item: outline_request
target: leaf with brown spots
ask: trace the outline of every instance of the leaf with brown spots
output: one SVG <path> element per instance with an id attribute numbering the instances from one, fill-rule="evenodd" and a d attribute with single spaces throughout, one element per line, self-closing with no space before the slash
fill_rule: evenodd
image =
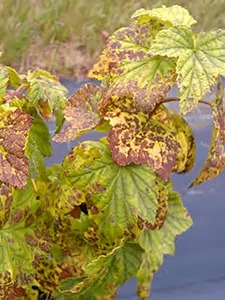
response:
<path id="1" fill-rule="evenodd" d="M 131 164 L 128 166 L 122 167 L 114 163 L 107 143 L 104 140 L 100 142 L 85 142 L 74 148 L 72 152 L 67 156 L 63 163 L 65 170 L 65 175 L 72 186 L 84 194 L 88 211 L 89 217 L 96 225 L 100 234 L 106 237 L 110 243 L 125 235 L 127 239 L 133 238 L 138 235 L 137 221 L 139 217 L 144 219 L 150 223 L 154 224 L 157 213 L 158 205 L 158 198 L 162 191 L 161 187 L 165 183 L 145 164 L 139 165 Z"/>
<path id="2" fill-rule="evenodd" d="M 187 122 L 180 116 L 177 114 L 170 111 L 169 110 L 169 114 L 173 121 L 174 126 L 176 127 L 177 133 L 176 138 L 180 145 L 178 152 L 177 160 L 176 164 L 173 169 L 173 172 L 179 173 L 184 173 L 188 172 L 193 169 L 193 168 L 195 164 L 196 154 L 196 146 L 194 137 L 193 132 L 191 128 Z"/>
<path id="3" fill-rule="evenodd" d="M 13 282 L 17 283 L 17 276 L 28 276 L 32 277 L 34 273 L 34 268 L 32 264 L 35 254 L 39 254 L 47 256 L 52 244 L 54 237 L 54 227 L 55 221 L 45 209 L 41 209 L 42 203 L 36 199 L 36 193 L 33 185 L 30 179 L 25 189 L 15 189 L 2 183 L 0 189 L 0 274 L 4 274 L 7 270 L 11 275 Z"/>
<path id="4" fill-rule="evenodd" d="M 113 159 L 119 166 L 125 166 L 132 163 L 139 164 L 147 163 L 162 179 L 167 180 L 172 171 L 176 171 L 180 172 L 192 167 L 195 156 L 191 154 L 191 157 L 187 158 L 190 154 L 190 146 L 193 154 L 195 147 L 191 131 L 188 124 L 181 118 L 170 112 L 162 105 L 156 108 L 152 114 L 147 114 L 130 98 L 126 97 L 124 98 L 112 97 L 111 102 L 103 100 L 100 104 L 99 109 L 101 116 L 110 121 L 111 129 L 108 135 L 109 144 Z M 180 138 L 181 134 L 183 139 Z"/>
<path id="5" fill-rule="evenodd" d="M 124 242 L 119 246 L 105 256 L 101 256 L 91 262 L 85 269 L 84 274 L 79 283 L 77 279 L 74 279 L 74 285 L 72 285 L 72 280 L 70 280 L 70 287 L 68 290 L 68 281 L 62 282 L 59 288 L 61 292 L 66 295 L 64 296 L 72 297 L 72 299 L 83 299 L 82 296 L 86 299 L 89 299 L 88 295 L 102 296 L 111 295 L 115 288 L 123 284 L 132 277 L 137 271 L 140 266 L 141 262 L 142 255 L 144 252 L 138 244 Z"/>
<path id="6" fill-rule="evenodd" d="M 162 7 L 149 10 L 147 10 L 142 8 L 135 12 L 132 18 L 138 18 L 140 23 L 143 19 L 148 20 L 156 18 L 162 22 L 164 22 L 170 25 L 171 26 L 184 25 L 189 27 L 197 22 L 189 13 L 186 9 L 178 5 L 174 5 L 167 8 L 164 4 Z"/>
<path id="7" fill-rule="evenodd" d="M 66 95 L 68 94 L 68 90 L 59 82 L 58 78 L 52 75 L 48 72 L 41 70 L 37 70 L 32 73 L 28 71 L 27 81 L 29 84 L 28 92 L 29 100 L 31 106 L 36 106 L 42 116 L 47 120 L 48 120 L 52 112 L 61 109 L 65 104 L 67 100 Z"/>
<path id="8" fill-rule="evenodd" d="M 216 94 L 214 99 L 211 104 L 213 123 L 212 136 L 210 148 L 209 152 L 203 167 L 198 176 L 190 186 L 191 187 L 198 185 L 207 180 L 213 179 L 221 174 L 224 169 L 225 165 L 224 137 L 225 126 L 223 98 L 224 92 L 222 80 L 219 75 L 218 80 L 218 85 Z"/>
<path id="9" fill-rule="evenodd" d="M 2 274 L 0 274 L 0 299 L 3 300 L 9 300 L 18 299 L 18 297 L 23 297 L 23 299 L 27 299 L 27 294 L 25 290 L 21 287 L 20 287 L 15 283 L 12 280 L 10 272 L 6 272 Z"/>
<path id="10" fill-rule="evenodd" d="M 64 117 L 68 124 L 61 132 L 54 136 L 53 140 L 57 142 L 67 142 L 71 141 L 75 139 L 86 132 L 91 130 L 95 128 L 100 123 L 100 119 L 97 111 L 98 103 L 102 96 L 102 89 L 94 84 L 87 84 L 82 88 L 81 88 L 69 99 L 66 107 L 64 110 Z"/>
<path id="11" fill-rule="evenodd" d="M 31 116 L 27 114 L 22 112 L 18 109 L 10 108 L 6 105 L 2 105 L 0 108 L 0 113 L 1 117 L 0 124 L 0 180 L 3 182 L 8 183 L 16 187 L 22 188 L 26 185 L 29 175 L 29 161 L 25 153 L 25 146 L 28 134 L 31 124 Z"/>
<path id="12" fill-rule="evenodd" d="M 167 215 L 163 225 L 159 230 L 152 230 L 148 223 L 139 223 L 139 227 L 141 225 L 142 230 L 139 237 L 139 244 L 145 251 L 143 258 L 142 264 L 136 276 L 138 280 L 138 288 L 137 292 L 139 297 L 142 299 L 147 299 L 150 294 L 151 284 L 155 271 L 156 273 L 163 262 L 163 257 L 165 254 L 174 255 L 175 248 L 175 244 L 174 240 L 176 236 L 184 232 L 192 225 L 192 221 L 186 210 L 183 206 L 178 193 L 172 191 L 172 185 L 170 180 L 166 185 L 166 186 L 169 191 Z"/>
<path id="13" fill-rule="evenodd" d="M 115 32 L 109 40 L 99 62 L 96 64 L 90 72 L 88 76 L 98 79 L 107 79 L 108 81 L 109 89 L 104 96 L 107 101 L 113 94 L 122 97 L 128 95 L 132 95 L 135 101 L 144 108 L 145 111 L 152 111 L 157 104 L 162 102 L 166 97 L 176 80 L 175 65 L 176 60 L 156 56 L 152 56 L 149 52 L 152 42 L 159 31 L 163 29 L 163 24 L 156 20 L 152 20 L 147 24 L 133 24 L 132 26 L 123 28 Z"/>

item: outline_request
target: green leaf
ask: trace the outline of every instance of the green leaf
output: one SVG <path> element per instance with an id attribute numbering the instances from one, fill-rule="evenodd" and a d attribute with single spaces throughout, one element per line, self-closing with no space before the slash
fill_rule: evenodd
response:
<path id="1" fill-rule="evenodd" d="M 141 259 L 143 254 L 143 250 L 136 244 L 128 243 L 124 243 L 124 244 L 114 249 L 112 252 L 105 256 L 101 256 L 88 265 L 85 269 L 84 278 L 80 283 L 76 284 L 76 279 L 74 283 L 76 286 L 67 290 L 63 289 L 66 287 L 62 282 L 60 289 L 69 296 L 73 294 L 72 299 L 82 299 L 81 296 L 86 296 L 86 294 L 97 295 L 99 296 L 111 294 L 114 288 L 121 285 L 127 281 L 135 275 L 141 263 Z"/>
<path id="2" fill-rule="evenodd" d="M 156 105 L 166 98 L 167 94 L 175 82 L 176 80 L 175 67 L 175 63 L 174 59 L 154 57 L 149 53 L 150 48 L 155 36 L 164 26 L 156 20 L 151 24 L 136 24 L 130 27 L 123 28 L 115 32 L 108 42 L 99 62 L 93 68 L 89 73 L 89 77 L 100 79 L 109 78 L 109 89 L 104 96 L 105 99 L 110 99 L 113 94 L 122 97 L 128 95 L 132 95 L 135 101 L 144 108 L 148 112 L 154 109 Z"/>
<path id="3" fill-rule="evenodd" d="M 41 117 L 37 114 L 36 113 L 32 120 L 32 124 L 29 132 L 29 136 L 34 140 L 38 147 L 41 153 L 44 157 L 52 156 L 52 150 L 50 133 L 49 132 L 48 127 Z"/>
<path id="4" fill-rule="evenodd" d="M 130 98 L 126 97 L 122 98 L 112 97 L 111 102 L 103 100 L 99 106 L 100 115 L 110 121 L 111 129 L 108 135 L 108 139 L 113 160 L 120 166 L 125 166 L 131 163 L 140 164 L 147 163 L 162 179 L 167 180 L 170 174 L 174 171 L 179 172 L 183 172 L 192 168 L 195 158 L 195 147 L 193 135 L 188 124 L 181 118 L 171 113 L 162 105 L 156 108 L 153 114 L 150 115 L 146 113 Z M 180 126 L 185 132 L 181 132 Z"/>
<path id="5" fill-rule="evenodd" d="M 42 115 L 47 119 L 49 114 L 53 112 L 53 109 L 61 109 L 64 104 L 65 104 L 67 100 L 66 95 L 68 91 L 58 80 L 55 76 L 49 75 L 49 73 L 44 71 L 40 71 L 36 73 L 35 72 L 28 76 L 28 81 L 30 85 L 28 89 L 28 93 L 30 104 L 37 107 Z M 49 111 L 50 112 L 46 112 L 46 110 Z"/>
<path id="6" fill-rule="evenodd" d="M 27 114 L 22 112 L 18 109 L 10 108 L 6 105 L 2 105 L 0 108 L 0 113 L 1 117 L 0 124 L 0 180 L 3 182 L 8 183 L 14 186 L 21 188 L 25 187 L 29 176 L 29 162 L 27 157 L 25 153 L 25 147 L 29 130 L 31 125 L 31 116 Z"/>
<path id="7" fill-rule="evenodd" d="M 136 165 L 132 164 L 125 167 L 120 167 L 113 162 L 109 148 L 105 141 L 100 142 L 85 142 L 74 148 L 72 152 L 65 159 L 63 165 L 65 169 L 65 175 L 68 179 L 73 187 L 77 189 L 80 193 L 84 194 L 90 219 L 94 221 L 98 227 L 99 231 L 110 241 L 120 238 L 125 234 L 127 236 L 137 234 L 137 221 L 139 216 L 154 224 L 158 204 L 157 200 L 164 182 L 159 183 L 157 177 L 147 165 Z"/>
<path id="8" fill-rule="evenodd" d="M 186 113 L 193 109 L 197 104 L 214 85 L 218 74 L 225 75 L 225 30 L 220 30 L 207 33 L 202 32 L 198 35 L 194 35 L 189 28 L 182 26 L 178 26 L 170 29 L 160 31 L 157 36 L 150 50 L 150 54 L 174 57 L 178 57 L 176 71 L 178 75 L 178 84 L 180 91 L 180 109 L 182 113 Z"/>
<path id="9" fill-rule="evenodd" d="M 64 118 L 64 114 L 63 110 L 59 109 L 56 112 L 56 119 L 55 124 L 56 122 L 56 128 L 54 134 L 54 135 L 58 134 L 61 130 L 63 126 Z"/>
<path id="10" fill-rule="evenodd" d="M 177 63 L 176 71 L 178 75 L 178 86 L 180 90 L 180 109 L 181 113 L 186 113 L 193 109 L 198 103 L 212 87 L 215 83 L 216 77 L 220 71 L 218 68 L 211 63 L 212 55 L 219 55 L 223 58 L 223 51 L 222 44 L 218 42 L 213 44 L 208 36 L 209 45 L 207 46 L 206 40 L 202 41 L 202 38 L 206 36 L 201 34 L 198 36 L 193 35 L 189 28 L 182 26 L 179 26 L 165 30 L 162 30 L 157 36 L 151 48 L 150 52 L 155 55 L 163 55 L 175 57 L 179 57 Z M 213 51 L 216 49 L 214 44 L 221 48 L 217 51 Z M 211 52 L 206 50 L 208 46 L 211 50 Z"/>
<path id="11" fill-rule="evenodd" d="M 140 224 L 142 229 L 141 233 L 139 237 L 139 242 L 142 248 L 146 251 L 143 259 L 142 264 L 137 274 L 138 284 L 138 296 L 143 299 L 149 298 L 151 285 L 154 273 L 158 271 L 163 262 L 163 255 L 165 254 L 174 255 L 175 247 L 174 240 L 176 236 L 184 232 L 192 225 L 192 221 L 188 214 L 186 210 L 183 206 L 178 193 L 171 191 L 168 198 L 168 210 L 166 219 L 163 226 L 160 230 L 148 230 L 148 224 L 144 223 Z M 171 182 L 168 182 L 167 187 L 171 190 Z"/>
<path id="12" fill-rule="evenodd" d="M 53 140 L 57 142 L 67 142 L 71 141 L 75 139 L 86 132 L 91 130 L 95 128 L 100 122 L 100 117 L 99 119 L 98 113 L 97 106 L 98 108 L 98 103 L 102 96 L 102 89 L 94 84 L 87 84 L 82 88 L 81 88 L 69 99 L 66 107 L 64 110 L 64 117 L 68 124 L 66 128 L 61 131 L 61 132 L 54 136 Z"/>
<path id="13" fill-rule="evenodd" d="M 178 80 L 178 84 L 180 91 L 180 110 L 182 113 L 186 113 L 191 110 L 197 105 L 200 100 L 204 98 L 205 94 L 210 91 L 215 83 L 217 73 L 210 63 L 207 58 L 202 51 L 192 52 L 194 51 L 190 50 L 184 53 L 178 60 L 177 65 Z"/>
<path id="14" fill-rule="evenodd" d="M 179 26 L 177 27 L 171 28 L 160 31 L 156 36 L 155 40 L 154 40 L 150 50 L 152 54 L 157 55 L 162 55 L 162 56 L 166 55 L 170 57 L 178 57 L 183 53 L 188 50 L 194 50 L 194 40 L 192 31 L 187 27 L 185 26 Z"/>
<path id="15" fill-rule="evenodd" d="M 0 66 L 0 98 L 4 97 L 5 94 L 8 86 L 9 78 L 7 69 L 1 65 Z"/>
<path id="16" fill-rule="evenodd" d="M 7 66 L 6 68 L 8 73 L 9 81 L 9 83 L 12 87 L 17 89 L 22 84 L 22 80 L 19 74 L 12 68 Z"/>
<path id="17" fill-rule="evenodd" d="M 0 188 L 0 201 L 2 209 L 0 213 L 1 228 L 0 229 L 0 273 L 10 272 L 13 281 L 16 282 L 17 275 L 25 275 L 23 276 L 33 275 L 34 269 L 32 262 L 33 262 L 35 254 L 47 255 L 46 252 L 50 249 L 51 239 L 51 231 L 53 228 L 54 223 L 47 212 L 38 212 L 38 208 L 40 207 L 40 202 L 37 201 L 35 191 L 31 181 L 29 181 L 25 189 L 21 190 L 12 188 L 2 184 Z M 38 219 L 37 216 L 37 211 L 38 213 Z"/>
<path id="18" fill-rule="evenodd" d="M 217 31 L 205 32 L 203 32 L 199 33 L 196 45 L 196 48 L 201 50 L 207 58 L 211 64 L 211 65 L 217 72 L 223 76 L 225 76 L 225 56 L 224 58 L 225 52 L 225 30 L 223 29 L 218 29 Z"/>
<path id="19" fill-rule="evenodd" d="M 156 18 L 161 21 L 166 22 L 173 26 L 182 25 L 190 26 L 197 23 L 197 22 L 189 13 L 186 9 L 178 5 L 174 5 L 170 7 L 167 7 L 163 5 L 161 8 L 151 9 L 153 10 L 140 9 L 133 14 L 132 18 L 138 18 L 141 20 L 143 18 L 139 18 L 148 15 L 151 18 L 149 19 Z"/>
<path id="20" fill-rule="evenodd" d="M 32 120 L 32 124 L 30 128 L 29 135 L 26 144 L 25 152 L 26 154 L 34 165 L 35 169 L 41 176 L 45 176 L 46 169 L 44 159 L 44 157 L 52 155 L 52 151 L 50 135 L 49 131 L 47 126 L 40 116 L 36 113 Z"/>
<path id="21" fill-rule="evenodd" d="M 224 169 L 225 165 L 224 137 L 225 126 L 224 113 L 224 107 L 223 102 L 224 90 L 222 81 L 220 77 L 218 79 L 218 85 L 216 94 L 214 99 L 211 103 L 212 114 L 213 122 L 212 136 L 210 148 L 209 152 L 203 167 L 200 173 L 190 186 L 191 187 L 198 185 L 207 180 L 213 179 L 222 173 Z"/>

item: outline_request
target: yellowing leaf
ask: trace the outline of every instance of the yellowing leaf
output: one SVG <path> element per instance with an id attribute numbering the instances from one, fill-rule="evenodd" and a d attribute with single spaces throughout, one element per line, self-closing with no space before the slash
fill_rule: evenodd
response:
<path id="1" fill-rule="evenodd" d="M 1 184 L 0 191 L 0 205 L 1 209 L 0 214 L 0 220 L 1 224 L 0 231 L 0 273 L 10 272 L 13 282 L 16 282 L 17 276 L 21 275 L 25 276 L 32 275 L 34 270 L 32 263 L 35 253 L 40 253 L 45 254 L 50 249 L 51 239 L 51 231 L 54 225 L 54 220 L 50 218 L 49 214 L 44 212 L 38 211 L 40 204 L 36 199 L 35 191 L 30 180 L 25 189 L 20 190 L 11 188 L 4 184 Z M 48 225 L 48 227 L 43 227 Z"/>
<path id="2" fill-rule="evenodd" d="M 154 40 L 150 50 L 152 54 L 157 55 L 162 55 L 162 56 L 166 55 L 172 57 L 178 57 L 184 52 L 188 50 L 193 50 L 194 48 L 194 40 L 192 30 L 185 26 L 179 26 L 177 27 L 171 28 L 160 31 L 156 36 L 155 40 Z"/>
<path id="3" fill-rule="evenodd" d="M 171 26 L 183 25 L 190 26 L 197 23 L 194 19 L 189 13 L 186 9 L 178 5 L 174 5 L 170 7 L 167 7 L 163 5 L 161 8 L 151 9 L 153 10 L 147 10 L 142 8 L 135 12 L 132 18 L 136 18 L 143 19 L 139 17 L 142 17 L 147 15 L 151 18 L 156 18 L 161 21 L 165 22 L 169 22 Z"/>
<path id="4" fill-rule="evenodd" d="M 53 140 L 57 142 L 67 142 L 71 141 L 75 139 L 86 132 L 96 127 L 100 123 L 100 119 L 98 115 L 97 106 L 98 108 L 98 103 L 102 96 L 102 89 L 94 84 L 87 84 L 82 88 L 81 88 L 69 99 L 66 107 L 64 110 L 64 117 L 69 125 L 59 133 L 54 136 Z"/>
<path id="5" fill-rule="evenodd" d="M 212 137 L 210 148 L 209 152 L 203 167 L 199 175 L 190 186 L 191 187 L 198 185 L 207 180 L 211 180 L 221 174 L 224 169 L 225 165 L 224 137 L 225 125 L 223 100 L 224 90 L 221 78 L 219 77 L 218 81 L 218 85 L 217 92 L 215 98 L 212 102 L 211 105 L 213 122 Z"/>
<path id="6" fill-rule="evenodd" d="M 136 276 L 138 280 L 138 296 L 143 299 L 149 298 L 151 285 L 154 273 L 158 271 L 163 262 L 163 258 L 164 254 L 174 255 L 175 244 L 174 241 L 175 237 L 186 231 L 192 224 L 192 220 L 187 213 L 180 200 L 180 196 L 177 192 L 170 191 L 168 199 L 168 207 L 167 216 L 163 226 L 160 230 L 152 230 L 140 223 L 142 229 L 141 233 L 139 237 L 139 242 L 141 246 L 145 251 L 143 258 L 142 264 Z M 167 188 L 171 190 L 171 182 L 167 182 Z"/>
<path id="7" fill-rule="evenodd" d="M 99 109 L 102 116 L 110 121 L 111 129 L 108 135 L 109 144 L 113 159 L 119 166 L 125 166 L 132 163 L 139 164 L 147 163 L 162 179 L 167 180 L 177 162 L 179 148 L 183 147 L 177 139 L 177 130 L 172 119 L 163 105 L 157 108 L 152 115 L 147 114 L 135 104 L 131 98 L 112 98 L 111 103 L 103 101 L 100 105 Z"/>
<path id="8" fill-rule="evenodd" d="M 0 98 L 4 97 L 5 94 L 8 86 L 8 83 L 9 79 L 7 69 L 1 65 L 0 66 Z"/>
<path id="9" fill-rule="evenodd" d="M 207 58 L 202 51 L 193 52 L 191 49 L 179 57 L 177 64 L 178 81 L 178 85 L 180 90 L 180 111 L 185 113 L 193 109 L 197 105 L 199 100 L 203 99 L 206 93 L 210 91 L 215 83 L 217 73 L 210 63 Z"/>
<path id="10" fill-rule="evenodd" d="M 21 299 L 25 299 L 25 296 L 27 299 L 27 294 L 24 288 L 20 287 L 16 284 L 13 281 L 10 272 L 8 272 L 8 271 L 0 275 L 0 299 L 4 300 Z M 20 297 L 22 298 L 17 298 Z"/>
<path id="11" fill-rule="evenodd" d="M 218 74 L 225 75 L 225 30 L 220 30 L 207 33 L 202 32 L 198 35 L 194 35 L 188 27 L 182 26 L 178 26 L 170 29 L 163 30 L 158 33 L 150 50 L 153 55 L 159 55 L 173 57 L 178 57 L 177 65 L 176 69 L 178 84 L 180 91 L 180 107 L 181 113 L 186 113 L 193 109 L 208 91 L 209 93 L 215 83 Z"/>
<path id="12" fill-rule="evenodd" d="M 22 83 L 22 80 L 20 76 L 14 69 L 7 66 L 6 68 L 8 73 L 9 81 L 9 83 L 12 87 L 17 89 Z"/>
<path id="13" fill-rule="evenodd" d="M 164 99 L 176 80 L 175 67 L 175 62 L 173 59 L 153 57 L 149 52 L 152 42 L 156 35 L 164 26 L 157 21 L 155 21 L 150 24 L 135 24 L 130 27 L 123 28 L 115 32 L 108 42 L 98 64 L 90 71 L 89 76 L 99 79 L 107 78 L 109 87 L 109 89 L 103 98 L 108 99 L 113 95 L 121 96 L 132 95 L 135 101 L 147 111 L 153 110 L 157 103 L 159 103 Z"/>
<path id="14" fill-rule="evenodd" d="M 30 103 L 38 108 L 43 117 L 48 120 L 50 113 L 52 113 L 53 109 L 57 111 L 59 108 L 60 110 L 67 100 L 66 95 L 69 91 L 62 85 L 61 85 L 58 79 L 47 72 L 40 70 L 28 75 L 27 79 L 29 84 L 28 93 Z M 47 114 L 46 110 L 49 111 Z"/>
<path id="15" fill-rule="evenodd" d="M 201 32 L 198 37 L 196 47 L 202 51 L 205 55 L 211 64 L 212 67 L 217 70 L 217 72 L 223 76 L 225 76 L 225 59 L 224 55 L 225 51 L 225 30 L 223 29 L 218 29 L 217 31 L 205 32 Z"/>
<path id="16" fill-rule="evenodd" d="M 113 162 L 110 151 L 107 144 L 99 142 L 85 142 L 74 148 L 72 152 L 67 156 L 63 164 L 66 169 L 65 175 L 68 179 L 73 187 L 81 193 L 85 195 L 86 202 L 90 219 L 95 222 L 100 233 L 104 235 L 109 241 L 113 241 L 118 238 L 124 235 L 129 236 L 136 235 L 138 216 L 152 223 L 155 222 L 156 213 L 158 205 L 157 199 L 162 191 L 160 187 L 163 183 L 159 186 L 157 177 L 147 165 L 136 165 L 132 164 L 125 167 L 120 167 Z"/>
<path id="17" fill-rule="evenodd" d="M 9 108 L 8 109 L 6 105 L 2 105 L 0 109 L 1 120 L 0 121 L 0 180 L 3 182 L 8 183 L 14 186 L 21 188 L 25 187 L 29 176 L 29 162 L 27 157 L 25 154 L 25 147 L 26 141 L 31 124 L 31 116 L 27 114 L 22 112 L 18 109 L 13 108 Z"/>
<path id="18" fill-rule="evenodd" d="M 131 278 L 137 271 L 141 263 L 143 251 L 139 245 L 132 243 L 126 243 L 126 242 L 116 248 L 106 256 L 101 256 L 96 259 L 85 268 L 84 276 L 80 279 L 80 283 L 78 280 L 74 279 L 74 285 L 72 285 L 72 280 L 70 280 L 70 288 L 68 290 L 67 281 L 61 283 L 60 288 L 61 292 L 65 293 L 65 295 L 74 299 L 83 299 L 82 296 L 87 299 L 89 299 L 89 295 L 104 296 L 112 293 L 112 289 L 114 291 L 116 287 L 121 285 Z"/>
<path id="19" fill-rule="evenodd" d="M 176 138 L 180 145 L 180 147 L 178 150 L 177 162 L 173 169 L 173 172 L 180 173 L 185 173 L 190 171 L 194 167 L 196 156 L 196 146 L 194 137 L 193 132 L 188 123 L 181 117 L 177 114 L 172 112 L 168 112 L 173 121 L 174 126 L 176 127 L 177 133 Z"/>

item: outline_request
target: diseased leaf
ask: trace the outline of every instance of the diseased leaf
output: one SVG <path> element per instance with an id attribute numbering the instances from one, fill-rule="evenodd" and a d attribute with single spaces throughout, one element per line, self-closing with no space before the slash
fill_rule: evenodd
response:
<path id="1" fill-rule="evenodd" d="M 30 85 L 28 89 L 28 94 L 31 105 L 36 106 L 43 117 L 48 120 L 50 114 L 54 110 L 61 109 L 64 104 L 65 104 L 67 100 L 66 95 L 68 91 L 58 80 L 55 76 L 52 75 L 45 71 L 40 70 L 28 75 L 27 79 Z"/>
<path id="2" fill-rule="evenodd" d="M 172 171 L 181 172 L 192 168 L 194 163 L 195 153 L 194 151 L 195 147 L 193 140 L 193 136 L 189 127 L 183 119 L 175 116 L 175 114 L 171 114 L 164 106 L 160 106 L 150 115 L 145 113 L 139 106 L 135 104 L 132 98 L 115 98 L 111 98 L 111 103 L 108 101 L 102 101 L 99 107 L 100 115 L 110 121 L 111 129 L 108 135 L 109 144 L 113 159 L 118 165 L 123 166 L 128 165 L 132 163 L 139 164 L 147 163 L 162 179 L 167 180 Z M 181 132 L 180 125 L 185 129 L 185 134 Z M 189 152 L 192 146 L 192 152 Z M 176 135 L 179 131 L 179 136 Z M 183 135 L 181 140 L 181 135 Z"/>
<path id="3" fill-rule="evenodd" d="M 89 77 L 93 77 L 97 79 L 105 79 L 107 76 L 109 83 L 109 89 L 104 96 L 105 99 L 110 99 L 112 95 L 116 95 L 120 97 L 131 95 L 137 103 L 143 107 L 148 112 L 154 109 L 154 107 L 164 99 L 176 80 L 175 67 L 175 60 L 171 59 L 152 56 L 149 51 L 153 40 L 158 32 L 163 28 L 163 24 L 155 20 L 147 24 L 135 24 L 130 27 L 123 28 L 115 32 L 108 42 L 99 62 L 93 68 L 89 73 Z"/>
<path id="4" fill-rule="evenodd" d="M 67 142 L 71 141 L 75 139 L 86 132 L 96 127 L 100 123 L 100 119 L 97 111 L 98 103 L 102 96 L 102 89 L 94 84 L 87 84 L 82 88 L 81 88 L 69 99 L 66 107 L 64 110 L 64 117 L 69 125 L 59 133 L 54 136 L 53 140 L 57 142 Z"/>
<path id="5" fill-rule="evenodd" d="M 4 66 L 0 65 L 0 98 L 4 97 L 5 94 L 7 89 L 9 80 L 8 73 L 7 69 Z"/>
<path id="6" fill-rule="evenodd" d="M 41 204 L 36 199 L 35 190 L 30 180 L 25 189 L 21 190 L 17 189 L 16 190 L 4 184 L 1 185 L 0 190 L 0 202 L 1 206 L 0 215 L 0 220 L 1 224 L 0 231 L 0 273 L 10 272 L 13 282 L 16 282 L 17 276 L 26 276 L 30 275 L 32 277 L 34 270 L 32 263 L 35 252 L 44 255 L 50 250 L 51 244 L 51 232 L 53 229 L 54 221 L 47 212 L 37 211 Z"/>
<path id="7" fill-rule="evenodd" d="M 158 203 L 157 199 L 161 191 L 159 187 L 155 182 L 159 180 L 147 165 L 136 165 L 132 164 L 125 167 L 120 167 L 113 162 L 107 143 L 103 142 L 85 142 L 74 148 L 73 150 L 66 158 L 63 165 L 66 170 L 64 176 L 68 178 L 72 186 L 85 196 L 87 206 L 88 210 L 89 218 L 95 222 L 98 229 L 109 241 L 113 241 L 118 238 L 120 238 L 124 235 L 128 237 L 137 235 L 137 221 L 139 216 L 151 223 L 155 223 L 156 212 L 158 207 Z"/>
<path id="8" fill-rule="evenodd" d="M 190 186 L 191 187 L 198 185 L 207 180 L 211 180 L 221 174 L 224 169 L 225 165 L 224 137 L 225 126 L 224 113 L 224 107 L 223 102 L 224 90 L 222 81 L 220 77 L 218 79 L 218 86 L 215 98 L 211 103 L 212 115 L 213 121 L 212 138 L 209 152 L 203 167 L 198 176 Z"/>
<path id="9" fill-rule="evenodd" d="M 189 28 L 182 26 L 178 26 L 170 29 L 163 30 L 158 33 L 150 50 L 153 55 L 159 55 L 173 57 L 178 57 L 176 71 L 178 75 L 178 86 L 180 90 L 180 107 L 181 113 L 186 113 L 193 109 L 204 96 L 208 92 L 210 92 L 216 80 L 218 74 L 225 75 L 225 47 L 225 30 L 220 30 L 207 33 L 202 32 L 198 35 L 194 35 Z"/>
<path id="10" fill-rule="evenodd" d="M 26 296 L 27 298 L 27 294 L 24 288 L 20 287 L 12 281 L 11 275 L 10 272 L 5 272 L 4 274 L 0 274 L 0 299 L 4 300 L 21 299 L 25 299 Z M 22 298 L 19 298 L 20 297 Z"/>
<path id="11" fill-rule="evenodd" d="M 69 287 L 71 288 L 66 290 L 63 281 L 60 287 L 64 294 L 68 296 L 72 295 L 72 299 L 82 299 L 81 296 L 87 296 L 87 294 L 102 296 L 109 294 L 111 294 L 111 290 L 114 290 L 116 287 L 121 285 L 131 278 L 137 271 L 141 263 L 143 251 L 137 244 L 127 243 L 125 243 L 117 247 L 111 252 L 108 255 L 99 257 L 91 263 L 85 268 L 85 272 L 82 281 L 78 284 L 74 280 L 74 287 Z"/>
<path id="12" fill-rule="evenodd" d="M 0 121 L 0 180 L 3 182 L 8 183 L 14 186 L 21 188 L 25 187 L 29 176 L 29 162 L 27 157 L 25 154 L 25 146 L 28 134 L 31 124 L 31 116 L 27 114 L 22 112 L 18 109 L 12 108 L 7 107 L 5 104 L 0 107 L 1 120 Z"/>
<path id="13" fill-rule="evenodd" d="M 186 210 L 183 206 L 178 193 L 171 191 L 172 186 L 170 180 L 167 184 L 167 188 L 170 189 L 170 193 L 168 199 L 168 207 L 167 216 L 163 226 L 160 230 L 153 230 L 149 229 L 147 223 L 140 222 L 139 225 L 142 229 L 141 233 L 139 237 L 139 242 L 142 248 L 146 251 L 143 257 L 142 264 L 137 274 L 138 284 L 138 296 L 143 299 L 147 299 L 150 294 L 151 283 L 153 278 L 154 273 L 158 271 L 163 262 L 163 255 L 165 254 L 174 255 L 175 247 L 174 238 L 184 232 L 192 225 L 192 221 L 188 214 Z"/>
<path id="14" fill-rule="evenodd" d="M 149 17 L 149 19 L 154 18 L 156 18 L 161 21 L 169 23 L 172 26 L 183 25 L 190 26 L 197 23 L 197 22 L 189 13 L 186 9 L 178 5 L 174 5 L 169 7 L 167 7 L 163 5 L 161 8 L 151 9 L 153 10 L 140 9 L 133 14 L 132 18 L 138 18 L 141 20 L 143 19 L 139 17 L 145 17 L 147 14 Z"/>
<path id="15" fill-rule="evenodd" d="M 17 89 L 22 84 L 22 80 L 19 74 L 12 68 L 7 66 L 6 68 L 8 73 L 9 83 L 12 87 Z"/>
<path id="16" fill-rule="evenodd" d="M 194 137 L 193 132 L 191 128 L 187 122 L 181 117 L 177 114 L 170 111 L 169 112 L 169 116 L 172 118 L 174 126 L 175 126 L 177 131 L 176 138 L 180 145 L 180 147 L 178 150 L 177 162 L 173 169 L 173 172 L 180 173 L 184 173 L 189 172 L 193 168 L 195 164 L 196 154 L 196 146 Z"/>

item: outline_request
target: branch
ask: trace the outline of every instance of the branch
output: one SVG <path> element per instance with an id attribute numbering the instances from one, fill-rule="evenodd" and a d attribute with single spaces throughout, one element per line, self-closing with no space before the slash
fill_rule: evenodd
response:
<path id="1" fill-rule="evenodd" d="M 175 97 L 171 97 L 166 99 L 162 102 L 164 103 L 169 102 L 180 101 L 180 99 Z M 203 100 L 201 100 L 197 102 L 200 103 L 207 105 L 211 107 L 211 103 L 208 102 Z"/>

